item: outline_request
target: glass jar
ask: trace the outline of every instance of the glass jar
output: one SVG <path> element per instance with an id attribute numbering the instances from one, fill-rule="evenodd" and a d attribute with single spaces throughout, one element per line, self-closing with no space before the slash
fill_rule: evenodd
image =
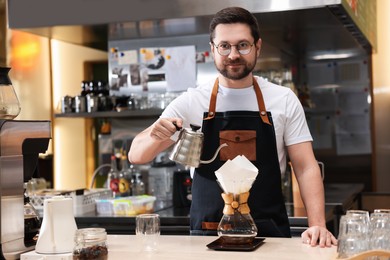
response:
<path id="1" fill-rule="evenodd" d="M 107 236 L 106 230 L 103 228 L 86 228 L 82 229 L 78 229 L 75 234 L 75 246 L 73 252 L 73 260 L 84 260 L 89 259 L 104 260 L 108 259 Z"/>
<path id="2" fill-rule="evenodd" d="M 11 81 L 8 75 L 10 68 L 4 67 L 0 67 L 0 119 L 13 119 L 17 116 L 19 115 L 21 109 L 20 106 L 19 101 L 16 94 Z"/>

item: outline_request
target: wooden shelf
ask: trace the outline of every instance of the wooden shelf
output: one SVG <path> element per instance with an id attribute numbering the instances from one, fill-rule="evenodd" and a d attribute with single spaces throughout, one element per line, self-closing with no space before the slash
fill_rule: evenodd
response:
<path id="1" fill-rule="evenodd" d="M 56 119 L 57 118 L 134 118 L 157 117 L 162 113 L 162 109 L 147 109 L 143 110 L 125 110 L 120 112 L 114 111 L 104 111 L 88 113 L 89 112 L 77 113 L 59 113 L 55 114 Z"/>

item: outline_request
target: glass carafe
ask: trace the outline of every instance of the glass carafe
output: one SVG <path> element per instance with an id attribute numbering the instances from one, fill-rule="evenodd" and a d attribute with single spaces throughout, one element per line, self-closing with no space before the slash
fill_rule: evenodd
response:
<path id="1" fill-rule="evenodd" d="M 4 67 L 0 67 L 0 119 L 13 119 L 20 114 L 20 106 L 19 101 L 13 88 L 12 83 L 8 75 L 10 68 Z"/>
<path id="2" fill-rule="evenodd" d="M 235 190 L 238 192 L 226 192 L 222 193 L 222 197 L 224 201 L 225 205 L 223 211 L 223 216 L 219 223 L 217 230 L 218 236 L 222 239 L 224 244 L 244 244 L 251 243 L 257 235 L 257 228 L 251 215 L 250 214 L 250 209 L 247 202 L 249 197 L 249 189 L 253 182 L 254 181 L 250 180 L 250 186 L 249 183 L 244 184 L 240 187 L 247 187 L 243 189 L 236 189 L 234 188 L 229 190 Z M 237 183 L 233 185 L 234 187 Z"/>

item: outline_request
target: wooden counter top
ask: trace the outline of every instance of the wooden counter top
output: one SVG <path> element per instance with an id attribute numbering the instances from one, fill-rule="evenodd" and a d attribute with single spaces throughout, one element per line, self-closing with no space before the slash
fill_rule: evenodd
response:
<path id="1" fill-rule="evenodd" d="M 112 260 L 133 259 L 180 259 L 184 260 L 189 259 L 211 259 L 215 260 L 220 259 L 226 260 L 233 259 L 233 260 L 242 259 L 248 260 L 253 259 L 260 259 L 264 260 L 271 259 L 287 259 L 291 260 L 313 259 L 319 260 L 324 259 L 336 259 L 337 253 L 337 247 L 333 246 L 329 248 L 312 247 L 302 243 L 300 238 L 266 238 L 261 246 L 253 251 L 247 252 L 225 251 L 217 251 L 207 248 L 207 245 L 219 237 L 213 236 L 159 236 L 159 247 L 157 251 L 153 252 L 145 252 L 141 251 L 139 243 L 135 235 L 108 235 L 108 246 L 109 250 L 108 259 Z"/>

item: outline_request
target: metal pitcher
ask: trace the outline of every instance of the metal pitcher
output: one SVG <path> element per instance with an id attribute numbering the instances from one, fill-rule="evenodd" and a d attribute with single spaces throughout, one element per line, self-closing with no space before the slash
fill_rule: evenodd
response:
<path id="1" fill-rule="evenodd" d="M 186 166 L 193 167 L 197 167 L 201 164 L 207 164 L 213 162 L 221 149 L 222 148 L 228 145 L 225 143 L 220 145 L 214 155 L 211 159 L 206 161 L 200 160 L 201 152 L 202 154 L 203 142 L 204 136 L 202 132 L 198 132 L 201 126 L 190 124 L 191 129 L 180 128 L 175 125 L 180 132 L 179 136 L 169 157 L 171 160 Z"/>

